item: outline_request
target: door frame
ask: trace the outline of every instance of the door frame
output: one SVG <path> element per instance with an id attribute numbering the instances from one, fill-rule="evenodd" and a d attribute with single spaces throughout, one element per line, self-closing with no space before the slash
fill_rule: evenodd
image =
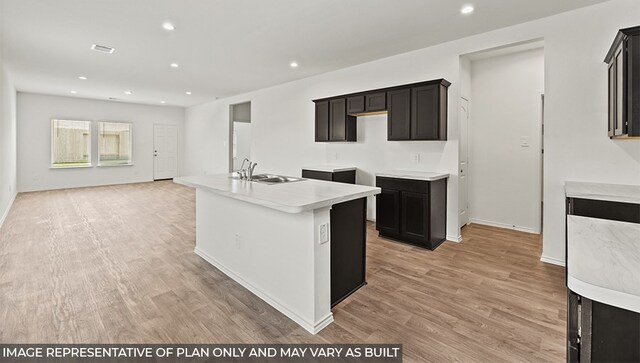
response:
<path id="1" fill-rule="evenodd" d="M 458 213 L 459 229 L 470 223 L 469 190 L 469 183 L 470 177 L 469 173 L 470 155 L 471 156 L 469 139 L 470 129 L 470 107 L 471 101 L 466 97 L 460 95 L 460 106 L 458 111 L 460 112 L 463 107 L 463 102 L 466 102 L 467 117 L 463 120 L 461 112 L 459 115 L 459 140 L 462 140 L 462 129 L 463 131 L 462 122 L 466 123 L 466 148 L 467 152 L 466 159 L 466 165 L 467 169 L 466 174 L 466 194 L 466 222 L 463 222 L 460 216 L 461 189 L 461 183 L 458 183 L 458 204 L 457 209 Z M 460 151 L 462 144 L 460 141 L 458 152 L 458 170 L 460 167 Z M 459 175 L 459 181 L 460 179 L 460 173 Z"/>

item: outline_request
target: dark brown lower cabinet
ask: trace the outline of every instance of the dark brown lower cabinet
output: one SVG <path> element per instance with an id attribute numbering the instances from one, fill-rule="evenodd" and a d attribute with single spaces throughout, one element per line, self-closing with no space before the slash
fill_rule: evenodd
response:
<path id="1" fill-rule="evenodd" d="M 446 178 L 434 181 L 428 181 L 381 177 L 376 177 L 376 185 L 382 189 L 380 194 L 376 195 L 376 228 L 381 236 L 408 243 L 433 250 L 446 240 Z"/>
<path id="2" fill-rule="evenodd" d="M 640 362 L 640 314 L 628 310 L 591 300 L 568 290 L 568 331 L 567 362 Z"/>
<path id="3" fill-rule="evenodd" d="M 365 268 L 366 264 L 366 198 L 362 198 L 333 205 L 330 212 L 331 264 L 331 306 L 334 306 L 366 284 Z"/>

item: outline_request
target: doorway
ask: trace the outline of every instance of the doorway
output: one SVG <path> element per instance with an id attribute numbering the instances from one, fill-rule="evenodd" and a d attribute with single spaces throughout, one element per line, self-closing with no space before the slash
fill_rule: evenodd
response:
<path id="1" fill-rule="evenodd" d="M 532 233 L 542 233 L 542 169 L 543 133 L 542 128 L 544 81 L 544 50 L 542 41 L 534 41 L 466 55 L 467 63 L 468 98 L 461 99 L 460 111 L 459 202 L 461 227 L 468 222 L 512 229 Z"/>
<path id="2" fill-rule="evenodd" d="M 251 158 L 251 148 L 252 144 L 251 127 L 251 101 L 238 104 L 230 105 L 230 128 L 229 143 L 230 147 L 229 154 L 230 158 L 229 163 L 229 172 L 239 171 L 242 167 L 243 161 Z"/>
<path id="3" fill-rule="evenodd" d="M 154 180 L 172 179 L 178 176 L 178 130 L 177 126 L 163 125 L 154 125 Z"/>

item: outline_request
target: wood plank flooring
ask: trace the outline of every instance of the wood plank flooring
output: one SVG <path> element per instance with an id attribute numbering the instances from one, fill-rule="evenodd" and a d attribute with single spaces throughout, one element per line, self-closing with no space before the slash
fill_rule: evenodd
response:
<path id="1" fill-rule="evenodd" d="M 367 260 L 368 284 L 333 309 L 335 322 L 314 337 L 194 254 L 195 236 L 195 194 L 193 190 L 168 181 L 39 192 L 19 194 L 0 233 L 0 343 L 399 343 L 403 344 L 405 362 L 559 362 L 565 360 L 565 325 L 566 315 L 564 269 L 540 262 L 541 243 L 540 236 L 472 224 L 463 228 L 463 243 L 445 243 L 433 252 L 379 238 L 373 225 L 369 225 Z"/>

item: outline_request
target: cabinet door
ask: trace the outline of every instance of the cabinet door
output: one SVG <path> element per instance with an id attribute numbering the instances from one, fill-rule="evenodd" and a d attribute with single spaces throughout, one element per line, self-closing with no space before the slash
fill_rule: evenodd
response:
<path id="1" fill-rule="evenodd" d="M 411 89 L 411 140 L 439 140 L 439 124 L 440 120 L 439 99 L 439 84 L 435 84 Z"/>
<path id="2" fill-rule="evenodd" d="M 323 101 L 315 103 L 315 141 L 320 142 L 329 141 L 329 101 Z"/>
<path id="3" fill-rule="evenodd" d="M 366 101 L 365 112 L 371 112 L 382 111 L 386 110 L 386 92 L 379 92 L 381 93 L 366 94 Z"/>
<path id="4" fill-rule="evenodd" d="M 380 194 L 376 195 L 376 229 L 381 232 L 385 232 L 393 234 L 399 234 L 400 206 L 400 191 L 389 189 L 382 189 Z"/>
<path id="5" fill-rule="evenodd" d="M 388 113 L 388 140 L 410 140 L 411 98 L 411 89 L 402 89 L 404 90 L 391 91 L 387 93 Z"/>
<path id="6" fill-rule="evenodd" d="M 415 242 L 429 242 L 429 201 L 428 194 L 415 193 L 409 192 L 401 192 L 401 235 Z"/>
<path id="7" fill-rule="evenodd" d="M 346 99 L 337 99 L 330 101 L 330 121 L 329 131 L 330 135 L 329 140 L 332 141 L 346 141 Z"/>
<path id="8" fill-rule="evenodd" d="M 608 94 L 609 98 L 608 105 L 608 133 L 609 137 L 615 136 L 616 112 L 616 96 L 616 62 L 612 61 L 608 67 Z"/>
<path id="9" fill-rule="evenodd" d="M 355 97 L 351 97 L 347 98 L 347 113 L 350 114 L 354 114 L 361 113 L 365 111 L 365 97 L 363 96 L 353 96 Z"/>
<path id="10" fill-rule="evenodd" d="M 616 52 L 615 58 L 616 68 L 615 101 L 616 114 L 615 121 L 615 135 L 622 135 L 626 134 L 625 114 L 624 105 L 624 77 L 623 79 L 624 71 L 624 57 L 622 45 Z"/>

